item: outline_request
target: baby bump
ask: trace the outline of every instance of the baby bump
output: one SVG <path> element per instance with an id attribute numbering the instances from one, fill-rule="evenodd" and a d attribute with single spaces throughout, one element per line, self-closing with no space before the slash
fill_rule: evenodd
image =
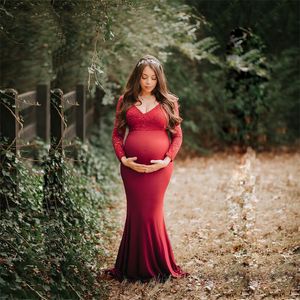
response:
<path id="1" fill-rule="evenodd" d="M 150 160 L 155 159 L 164 159 L 165 154 L 168 150 L 170 145 L 170 141 L 167 132 L 162 130 L 145 131 L 141 130 L 135 130 L 129 132 L 124 145 L 124 150 L 127 157 L 132 157 L 136 156 L 137 158 L 136 163 L 151 164 Z"/>

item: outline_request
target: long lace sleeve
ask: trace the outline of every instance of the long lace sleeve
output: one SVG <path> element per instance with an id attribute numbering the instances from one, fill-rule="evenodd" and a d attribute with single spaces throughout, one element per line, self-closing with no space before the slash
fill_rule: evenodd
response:
<path id="1" fill-rule="evenodd" d="M 117 128 L 118 123 L 117 119 L 117 115 L 120 110 L 120 107 L 123 96 L 121 95 L 117 103 L 116 110 L 114 125 L 114 127 L 112 133 L 112 143 L 116 155 L 120 162 L 123 156 L 126 156 L 123 147 L 123 142 L 126 130 L 126 128 L 123 128 L 123 129 L 120 133 Z"/>
<path id="2" fill-rule="evenodd" d="M 172 162 L 174 160 L 181 146 L 183 137 L 182 132 L 181 126 L 180 124 L 175 127 L 175 133 L 172 133 L 172 140 L 169 148 L 165 155 L 170 157 Z M 179 111 L 178 104 L 179 103 L 175 102 L 175 112 L 179 117 Z"/>

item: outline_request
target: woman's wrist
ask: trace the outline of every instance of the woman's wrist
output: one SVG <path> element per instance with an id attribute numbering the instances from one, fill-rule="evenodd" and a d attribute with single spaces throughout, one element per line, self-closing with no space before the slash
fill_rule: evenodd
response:
<path id="1" fill-rule="evenodd" d="M 126 156 L 122 156 L 120 160 L 123 164 L 125 163 L 127 159 Z"/>
<path id="2" fill-rule="evenodd" d="M 164 160 L 168 165 L 169 163 L 171 160 L 172 159 L 168 156 L 167 155 L 164 159 Z"/>

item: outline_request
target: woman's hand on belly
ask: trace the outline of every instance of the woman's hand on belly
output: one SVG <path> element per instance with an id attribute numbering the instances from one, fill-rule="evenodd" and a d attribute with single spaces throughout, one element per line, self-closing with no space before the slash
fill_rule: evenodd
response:
<path id="1" fill-rule="evenodd" d="M 121 160 L 123 164 L 124 165 L 134 170 L 135 171 L 143 173 L 147 172 L 148 165 L 141 164 L 134 162 L 137 158 L 138 157 L 130 157 L 126 158 L 124 155 L 121 159 Z"/>
<path id="2" fill-rule="evenodd" d="M 165 167 L 168 166 L 168 165 L 171 160 L 169 157 L 167 157 L 163 160 L 153 160 L 149 161 L 154 164 L 150 165 L 147 165 L 147 168 L 146 173 L 150 173 L 156 171 Z"/>

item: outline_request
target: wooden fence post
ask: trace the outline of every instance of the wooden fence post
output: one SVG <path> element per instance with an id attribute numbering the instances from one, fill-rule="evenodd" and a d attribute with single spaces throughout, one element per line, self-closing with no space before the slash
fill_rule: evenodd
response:
<path id="1" fill-rule="evenodd" d="M 0 164 L 1 168 L 0 179 L 1 186 L 0 199 L 0 207 L 1 211 L 17 205 L 19 200 L 18 193 L 18 171 L 15 165 L 17 157 L 19 155 L 18 142 L 17 137 L 18 139 L 21 124 L 20 121 L 17 101 L 18 93 L 15 89 L 7 89 L 2 93 L 0 95 L 0 159 Z M 12 151 L 14 155 L 7 155 L 8 150 Z"/>
<path id="2" fill-rule="evenodd" d="M 50 90 L 49 85 L 43 84 L 39 84 L 37 87 L 36 91 L 37 95 L 37 100 L 40 104 L 41 105 L 37 107 L 36 114 L 37 119 L 36 122 L 37 137 L 38 136 L 43 139 L 46 143 L 50 143 Z"/>
<path id="3" fill-rule="evenodd" d="M 86 92 L 85 85 L 79 83 L 76 87 L 76 95 L 77 101 L 79 105 L 76 109 L 76 136 L 80 138 L 83 143 L 86 141 Z"/>
<path id="4" fill-rule="evenodd" d="M 50 130 L 51 148 L 59 150 L 62 154 L 63 148 L 63 136 L 65 125 L 64 117 L 63 100 L 63 93 L 61 89 L 55 89 L 51 94 L 51 98 L 50 119 Z"/>
<path id="5" fill-rule="evenodd" d="M 44 195 L 43 204 L 44 210 L 48 213 L 55 211 L 59 207 L 63 205 L 62 201 L 62 197 L 64 180 L 63 176 L 62 163 L 64 155 L 63 148 L 63 137 L 65 125 L 64 114 L 63 97 L 63 93 L 61 89 L 54 89 L 50 95 L 50 139 L 51 143 L 49 151 L 49 160 L 45 163 L 44 186 Z"/>

